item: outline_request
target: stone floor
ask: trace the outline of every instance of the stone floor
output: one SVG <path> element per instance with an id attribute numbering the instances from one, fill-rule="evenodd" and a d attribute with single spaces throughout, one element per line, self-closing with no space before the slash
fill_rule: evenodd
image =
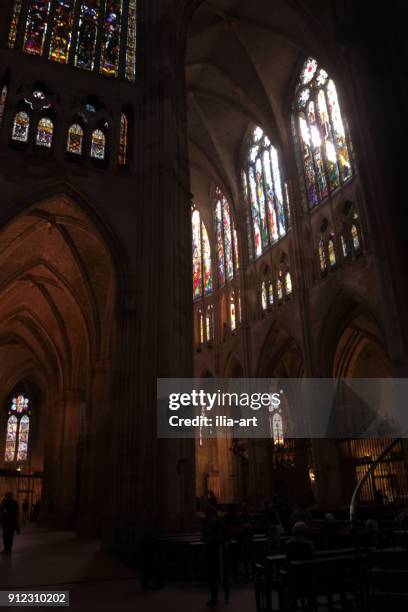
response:
<path id="1" fill-rule="evenodd" d="M 98 542 L 91 540 L 77 540 L 72 533 L 62 532 L 49 532 L 28 526 L 22 528 L 22 534 L 16 536 L 12 556 L 0 555 L 0 589 L 66 590 L 70 592 L 70 608 L 77 611 L 110 610 L 117 612 L 159 612 L 202 612 L 209 609 L 204 605 L 208 597 L 205 587 L 169 587 L 157 592 L 146 593 L 140 590 L 139 583 L 136 574 L 99 550 Z M 256 612 L 252 586 L 233 591 L 228 606 L 220 605 L 219 609 L 232 612 Z M 2 609 L 16 609 L 7 607 Z"/>

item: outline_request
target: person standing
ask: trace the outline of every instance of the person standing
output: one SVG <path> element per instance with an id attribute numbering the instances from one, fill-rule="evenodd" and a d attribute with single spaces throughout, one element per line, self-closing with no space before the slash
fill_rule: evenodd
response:
<path id="1" fill-rule="evenodd" d="M 12 492 L 7 492 L 0 506 L 0 520 L 3 532 L 3 538 L 4 548 L 3 553 L 10 554 L 12 549 L 14 534 L 17 530 L 19 534 L 19 514 L 18 503 L 13 497 Z"/>

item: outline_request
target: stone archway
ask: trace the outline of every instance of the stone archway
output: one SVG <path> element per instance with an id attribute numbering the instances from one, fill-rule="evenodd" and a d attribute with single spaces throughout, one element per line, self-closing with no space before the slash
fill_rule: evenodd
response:
<path id="1" fill-rule="evenodd" d="M 113 318 L 116 305 L 116 276 L 111 253 L 95 224 L 75 201 L 66 195 L 60 194 L 44 199 L 28 208 L 7 223 L 0 235 L 0 357 L 3 366 L 0 376 L 2 393 L 0 398 L 2 411 L 5 398 L 22 378 L 35 379 L 44 397 L 42 424 L 44 441 L 41 461 L 43 466 L 42 521 L 59 526 L 78 526 L 79 515 L 82 522 L 100 506 L 100 481 L 103 463 L 103 450 L 109 417 L 110 363 L 114 337 Z M 19 467 L 8 465 L 8 469 Z"/>

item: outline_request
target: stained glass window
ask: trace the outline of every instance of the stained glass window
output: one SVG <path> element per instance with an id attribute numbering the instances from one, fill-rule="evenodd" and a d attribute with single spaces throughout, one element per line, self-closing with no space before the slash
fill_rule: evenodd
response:
<path id="1" fill-rule="evenodd" d="M 260 256 L 268 247 L 286 234 L 289 224 L 288 192 L 282 180 L 282 173 L 280 165 L 278 152 L 260 127 L 256 127 L 252 132 L 247 163 L 242 176 L 244 194 L 246 198 L 251 212 L 252 222 L 249 239 L 250 247 L 256 257 Z"/>
<path id="2" fill-rule="evenodd" d="M 97 129 L 93 131 L 91 138 L 91 150 L 90 154 L 92 158 L 99 160 L 103 160 L 105 157 L 105 151 L 106 139 L 104 134 L 101 129 Z"/>
<path id="3" fill-rule="evenodd" d="M 268 304 L 268 300 L 266 283 L 267 282 L 263 281 L 261 287 L 261 302 L 262 310 L 265 311 L 267 310 Z"/>
<path id="4" fill-rule="evenodd" d="M 337 91 L 334 83 L 324 69 L 318 66 L 316 60 L 309 58 L 305 63 L 296 92 L 295 110 L 297 137 L 300 146 L 305 184 L 309 204 L 312 208 L 352 177 L 351 154 L 351 144 L 347 136 L 338 99 Z"/>
<path id="5" fill-rule="evenodd" d="M 199 309 L 198 312 L 199 330 L 200 344 L 204 344 L 204 321 L 203 314 L 201 309 Z"/>
<path id="6" fill-rule="evenodd" d="M 357 228 L 355 224 L 354 223 L 351 227 L 351 234 L 353 246 L 354 250 L 357 251 L 360 249 L 360 243 L 359 234 Z"/>
<path id="7" fill-rule="evenodd" d="M 122 166 L 126 166 L 128 162 L 128 136 L 129 124 L 127 116 L 125 113 L 121 113 L 120 135 L 119 148 L 118 163 Z"/>
<path id="8" fill-rule="evenodd" d="M 27 460 L 29 436 L 30 414 L 29 400 L 22 395 L 18 395 L 17 397 L 13 398 L 9 412 L 9 417 L 7 423 L 5 455 L 5 462 L 19 461 L 23 462 Z"/>
<path id="9" fill-rule="evenodd" d="M 291 295 L 293 289 L 291 276 L 290 272 L 286 272 L 285 277 L 285 292 L 287 296 Z"/>
<path id="10" fill-rule="evenodd" d="M 78 124 L 74 124 L 70 126 L 68 131 L 67 148 L 67 152 L 78 155 L 82 155 L 84 133 L 82 127 Z"/>
<path id="11" fill-rule="evenodd" d="M 229 305 L 230 317 L 230 321 L 231 331 L 235 331 L 237 324 L 236 313 L 235 294 L 233 290 L 230 295 Z"/>
<path id="12" fill-rule="evenodd" d="M 60 63 L 68 63 L 70 50 L 72 41 L 72 32 L 74 16 L 75 0 L 56 0 L 55 13 L 52 29 L 49 54 L 49 58 Z"/>
<path id="13" fill-rule="evenodd" d="M 36 138 L 36 142 L 37 146 L 45 147 L 47 148 L 51 148 L 52 144 L 54 126 L 52 120 L 45 117 L 40 119 L 37 130 Z"/>
<path id="14" fill-rule="evenodd" d="M 11 21 L 10 26 L 8 41 L 8 45 L 10 48 L 14 48 L 16 41 L 17 33 L 19 24 L 22 5 L 22 0 L 15 0 L 14 4 L 13 13 Z"/>
<path id="15" fill-rule="evenodd" d="M 29 115 L 23 111 L 19 111 L 15 116 L 13 124 L 12 135 L 13 140 L 26 143 L 28 140 L 30 121 Z"/>
<path id="16" fill-rule="evenodd" d="M 241 293 L 239 289 L 238 288 L 237 307 L 237 316 L 239 324 L 243 323 L 242 322 L 242 312 Z"/>
<path id="17" fill-rule="evenodd" d="M 271 280 L 269 283 L 268 290 L 268 295 L 269 305 L 272 306 L 274 302 L 273 284 Z"/>
<path id="18" fill-rule="evenodd" d="M 217 246 L 217 253 L 218 275 L 219 286 L 223 285 L 234 277 L 239 268 L 238 243 L 238 238 L 234 222 L 232 218 L 228 201 L 222 191 L 217 187 L 215 191 L 215 230 Z"/>
<path id="19" fill-rule="evenodd" d="M 211 252 L 210 245 L 206 228 L 197 209 L 193 209 L 192 214 L 192 249 L 193 271 L 193 299 L 195 300 L 211 293 L 213 288 L 212 279 L 212 271 Z"/>
<path id="20" fill-rule="evenodd" d="M 1 127 L 3 120 L 7 97 L 7 87 L 8 86 L 4 85 L 1 90 L 0 95 L 0 127 Z"/>
<path id="21" fill-rule="evenodd" d="M 332 268 L 336 265 L 336 258 L 334 242 L 332 238 L 330 238 L 328 242 L 328 247 L 327 245 L 328 251 L 329 263 Z"/>
<path id="22" fill-rule="evenodd" d="M 30 0 L 28 6 L 27 17 L 24 40 L 23 50 L 27 53 L 34 55 L 42 55 L 48 24 L 48 18 L 51 1 L 49 0 Z"/>
<path id="23" fill-rule="evenodd" d="M 281 446 L 284 444 L 283 425 L 283 421 L 282 416 L 279 412 L 275 412 L 272 417 L 272 435 L 275 446 Z"/>
<path id="24" fill-rule="evenodd" d="M 206 313 L 206 336 L 207 342 L 212 340 L 213 338 L 214 322 L 214 310 L 213 305 L 209 305 L 207 308 Z"/>
<path id="25" fill-rule="evenodd" d="M 327 261 L 324 243 L 323 239 L 322 238 L 319 242 L 318 253 L 319 251 L 319 258 L 320 268 L 321 272 L 325 272 L 327 269 Z"/>
<path id="26" fill-rule="evenodd" d="M 123 4 L 122 0 L 105 0 L 105 10 L 101 48 L 101 58 L 100 69 L 101 73 L 111 76 L 118 76 L 120 44 L 122 21 L 122 14 Z"/>
<path id="27" fill-rule="evenodd" d="M 135 81 L 136 63 L 136 39 L 137 35 L 136 28 L 136 0 L 129 0 L 128 15 L 127 40 L 126 51 L 126 62 L 125 75 L 128 81 Z"/>
<path id="28" fill-rule="evenodd" d="M 98 23 L 101 0 L 83 0 L 81 4 L 78 28 L 78 35 L 75 58 L 75 65 L 86 70 L 93 70 L 95 63 L 95 49 L 98 30 Z"/>
<path id="29" fill-rule="evenodd" d="M 283 298 L 283 286 L 282 279 L 279 277 L 277 281 L 277 296 L 279 301 L 281 301 Z"/>
<path id="30" fill-rule="evenodd" d="M 348 248 L 346 240 L 343 234 L 341 236 L 341 243 L 343 255 L 344 259 L 348 257 Z"/>

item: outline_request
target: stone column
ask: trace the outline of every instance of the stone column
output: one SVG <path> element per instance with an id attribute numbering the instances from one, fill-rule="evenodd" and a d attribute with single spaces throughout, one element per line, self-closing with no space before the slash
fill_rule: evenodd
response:
<path id="1" fill-rule="evenodd" d="M 129 292 L 117 321 L 118 332 L 113 365 L 112 410 L 110 427 L 111 435 L 108 511 L 104 533 L 104 542 L 107 547 L 125 555 L 132 555 L 141 529 L 149 521 L 157 519 L 165 530 L 185 529 L 193 517 L 195 500 L 194 457 L 194 440 L 157 440 L 156 425 L 156 377 L 191 377 L 193 369 L 193 308 L 191 296 L 191 220 L 186 125 L 183 44 L 177 40 L 177 13 L 171 0 L 151 0 L 144 5 L 140 39 L 145 45 L 140 50 L 140 68 L 137 85 L 142 89 L 141 102 L 136 118 L 137 140 L 136 163 L 137 180 L 135 186 L 133 226 L 128 229 L 134 233 L 134 249 L 129 255 L 132 271 L 128 279 Z"/>

